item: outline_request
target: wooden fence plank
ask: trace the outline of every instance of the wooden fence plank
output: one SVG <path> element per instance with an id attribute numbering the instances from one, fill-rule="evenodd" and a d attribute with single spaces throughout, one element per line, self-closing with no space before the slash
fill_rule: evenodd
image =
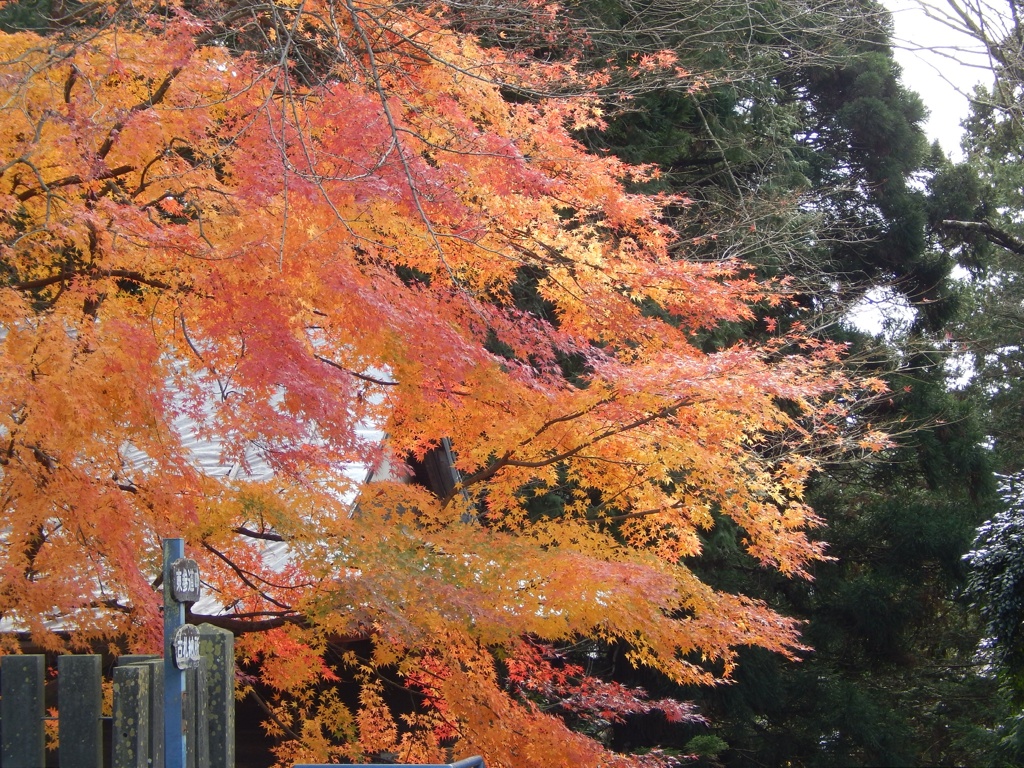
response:
<path id="1" fill-rule="evenodd" d="M 0 763 L 6 768 L 39 768 L 45 764 L 44 709 L 44 687 L 45 657 L 41 655 L 7 655 L 0 660 Z"/>
<path id="2" fill-rule="evenodd" d="M 201 658 L 198 668 L 186 670 L 185 674 L 187 682 L 183 716 L 187 736 L 186 741 L 186 768 L 209 768 L 209 757 L 207 687 L 207 659 Z"/>
<path id="3" fill-rule="evenodd" d="M 164 740 L 163 717 L 164 698 L 163 677 L 164 663 L 162 657 L 155 655 L 124 655 L 118 658 L 118 666 L 131 665 L 140 666 L 149 670 L 150 677 L 149 744 L 149 768 L 164 768 Z"/>
<path id="4" fill-rule="evenodd" d="M 98 655 L 65 655 L 58 658 L 58 696 L 59 712 L 58 731 L 60 747 L 59 754 L 61 768 L 103 768 L 102 709 L 102 658 Z"/>
<path id="5" fill-rule="evenodd" d="M 208 711 L 207 720 L 209 727 L 208 736 L 209 768 L 235 768 L 235 668 L 233 643 L 234 637 L 230 631 L 207 624 L 199 625 L 201 655 L 207 661 L 208 667 L 206 690 Z"/>
<path id="6" fill-rule="evenodd" d="M 164 740 L 165 736 L 163 727 L 164 697 L 164 663 L 162 658 L 158 657 L 141 664 L 149 668 L 151 674 L 150 681 L 150 740 L 149 744 L 150 768 L 164 768 Z"/>
<path id="7" fill-rule="evenodd" d="M 114 670 L 113 755 L 113 768 L 147 768 L 149 755 L 149 731 L 150 671 L 141 665 L 118 666 Z"/>

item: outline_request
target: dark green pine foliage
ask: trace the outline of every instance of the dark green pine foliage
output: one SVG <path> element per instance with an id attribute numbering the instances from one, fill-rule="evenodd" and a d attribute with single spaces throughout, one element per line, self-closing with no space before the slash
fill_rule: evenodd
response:
<path id="1" fill-rule="evenodd" d="M 863 765 L 996 764 L 994 725 L 1002 715 L 1000 700 L 974 654 L 983 629 L 961 596 L 967 571 L 963 559 L 978 524 L 992 513 L 995 496 L 974 392 L 950 391 L 944 364 L 951 350 L 946 335 L 961 308 L 961 291 L 949 277 L 958 255 L 931 230 L 942 155 L 927 145 L 919 126 L 926 113 L 919 98 L 903 86 L 889 47 L 889 17 L 876 2 L 826 3 L 829 12 L 810 16 L 794 3 L 689 5 L 676 21 L 677 39 L 715 39 L 715 46 L 676 48 L 684 68 L 706 75 L 707 87 L 691 92 L 674 88 L 646 92 L 604 132 L 583 136 L 596 149 L 661 167 L 657 188 L 686 195 L 693 202 L 673 212 L 681 238 L 679 258 L 744 258 L 766 276 L 790 278 L 796 294 L 794 305 L 771 311 L 780 327 L 799 321 L 851 346 L 851 358 L 888 382 L 891 392 L 855 415 L 850 427 L 880 426 L 894 432 L 896 447 L 876 455 L 840 458 L 823 467 L 809 499 L 827 524 L 819 532 L 835 561 L 818 565 L 813 583 L 781 580 L 741 554 L 741 532 L 723 520 L 707 537 L 705 553 L 692 566 L 718 587 L 761 596 L 775 608 L 806 621 L 805 638 L 814 649 L 797 665 L 759 651 L 743 652 L 735 684 L 716 689 L 680 691 L 643 675 L 628 677 L 654 693 L 694 699 L 713 724 L 710 731 L 677 728 L 647 720 L 616 730 L 617 747 L 659 745 L 702 753 L 704 764 L 841 766 Z M 851 329 L 842 317 L 849 306 L 874 288 L 902 295 L 917 311 L 903 334 L 881 343 Z M 632 3 L 601 3 L 604 29 L 632 25 Z M 712 346 L 765 331 L 763 322 L 720 329 L 701 341 Z M 804 20 L 799 31 L 786 26 L 787 17 Z"/>
<path id="2" fill-rule="evenodd" d="M 965 605 L 955 599 L 966 575 L 962 555 L 969 546 L 972 527 L 984 516 L 985 500 L 991 498 L 990 477 L 978 444 L 981 437 L 969 403 L 948 392 L 940 374 L 923 366 L 889 378 L 895 395 L 891 408 L 918 428 L 899 440 L 899 447 L 864 463 L 831 466 L 818 477 L 810 500 L 829 525 L 821 533 L 836 560 L 819 566 L 812 584 L 773 584 L 762 593 L 767 600 L 791 606 L 796 615 L 808 620 L 805 637 L 814 650 L 801 665 L 787 665 L 772 657 L 762 657 L 760 667 L 784 682 L 759 728 L 743 717 L 731 721 L 736 746 L 746 741 L 752 751 L 770 744 L 775 754 L 805 765 L 918 765 L 990 763 L 988 727 L 997 717 L 990 707 L 994 693 L 991 682 L 978 675 L 975 654 L 979 630 Z M 731 712 L 728 703 L 748 704 L 741 686 L 721 692 L 724 714 Z M 738 753 L 736 764 L 753 763 Z M 754 669 L 750 685 L 759 685 Z"/>
<path id="3" fill-rule="evenodd" d="M 24 0 L 20 2 L 8 4 L 0 8 L 0 31 L 9 33 L 18 30 L 27 30 L 43 32 L 49 29 L 53 15 L 53 3 L 49 0 Z"/>
<path id="4" fill-rule="evenodd" d="M 931 224 L 935 236 L 957 252 L 972 277 L 967 293 L 969 311 L 956 329 L 956 338 L 970 353 L 974 375 L 969 387 L 984 405 L 985 430 L 996 467 L 1004 474 L 1003 508 L 980 528 L 967 560 L 970 566 L 968 594 L 983 618 L 985 638 L 981 654 L 997 675 L 1008 708 L 998 730 L 1000 760 L 1017 766 L 1024 762 L 1024 568 L 1024 506 L 1021 485 L 1024 480 L 1024 216 L 1024 55 L 1021 3 L 1011 0 L 1003 7 L 983 5 L 971 10 L 979 23 L 967 30 L 987 48 L 993 68 L 993 87 L 976 89 L 963 141 L 964 163 L 947 166 L 933 183 Z"/>
<path id="5" fill-rule="evenodd" d="M 920 321 L 936 329 L 956 306 L 945 285 L 953 261 L 925 249 L 926 202 L 924 193 L 908 184 L 912 177 L 927 170 L 929 151 L 919 125 L 926 113 L 919 98 L 902 86 L 888 42 L 890 17 L 876 2 L 843 1 L 819 5 L 817 14 L 791 3 L 702 5 L 677 18 L 677 40 L 699 40 L 709 45 L 676 49 L 682 66 L 708 85 L 691 92 L 671 87 L 644 93 L 606 131 L 585 136 L 596 150 L 611 150 L 632 162 L 656 163 L 663 171 L 654 186 L 686 195 L 693 202 L 677 211 L 676 224 L 682 234 L 679 255 L 691 258 L 741 258 L 755 263 L 765 275 L 787 276 L 803 294 L 804 320 L 816 313 L 835 316 L 870 287 L 888 283 L 924 307 Z M 615 17 L 605 4 L 604 24 L 631 23 L 635 16 Z M 659 31 L 671 26 L 662 17 Z"/>
<path id="6" fill-rule="evenodd" d="M 810 176 L 813 189 L 819 191 L 826 233 L 832 240 L 830 265 L 845 282 L 891 283 L 918 307 L 922 327 L 935 331 L 947 319 L 953 303 L 946 284 L 953 262 L 941 252 L 925 249 L 926 200 L 923 192 L 910 188 L 912 176 L 926 172 L 929 153 L 919 126 L 926 114 L 919 97 L 901 86 L 898 69 L 887 46 L 873 44 L 842 67 L 809 67 L 794 75 L 805 81 L 807 130 L 799 149 L 812 169 Z"/>
<path id="7" fill-rule="evenodd" d="M 998 470 L 1008 475 L 1024 469 L 1024 349 L 1021 342 L 1024 325 L 1024 191 L 1024 133 L 1015 104 L 1005 110 L 988 91 L 979 88 L 966 129 L 964 144 L 967 159 L 960 165 L 946 165 L 933 182 L 933 203 L 930 218 L 933 233 L 948 247 L 955 250 L 973 278 L 965 293 L 968 308 L 955 330 L 956 339 L 969 351 L 975 376 L 971 385 L 985 406 L 986 426 Z"/>

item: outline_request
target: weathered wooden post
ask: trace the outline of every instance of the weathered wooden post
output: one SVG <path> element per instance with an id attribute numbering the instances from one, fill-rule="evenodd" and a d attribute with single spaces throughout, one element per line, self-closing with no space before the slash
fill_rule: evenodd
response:
<path id="1" fill-rule="evenodd" d="M 185 730 L 187 737 L 186 768 L 209 768 L 209 746 L 208 735 L 209 731 L 207 689 L 207 658 L 200 657 L 198 667 L 186 670 L 187 688 L 185 714 Z"/>
<path id="2" fill-rule="evenodd" d="M 144 768 L 148 765 L 150 728 L 149 724 L 150 674 L 145 667 L 138 665 L 127 665 L 114 668 L 113 679 L 114 693 L 112 755 L 114 768 Z"/>
<path id="3" fill-rule="evenodd" d="M 38 768 L 44 764 L 45 745 L 44 730 L 44 681 L 45 657 L 41 655 L 11 655 L 3 657 L 0 663 L 0 744 L 0 763 L 5 768 Z"/>
<path id="4" fill-rule="evenodd" d="M 58 731 L 60 747 L 59 752 L 61 768 L 103 768 L 102 709 L 102 658 L 98 655 L 63 655 L 58 658 L 58 698 L 59 710 Z"/>
<path id="5" fill-rule="evenodd" d="M 167 539 L 163 541 L 164 631 L 164 724 L 165 768 L 187 768 L 187 757 L 189 750 L 189 734 L 185 730 L 187 699 L 187 678 L 185 671 L 199 665 L 199 634 L 196 628 L 186 624 L 186 604 L 197 602 L 200 594 L 200 582 L 198 566 L 195 561 L 184 558 L 184 541 L 180 539 Z"/>
<path id="6" fill-rule="evenodd" d="M 199 625 L 201 656 L 207 664 L 206 690 L 208 734 L 209 768 L 235 768 L 235 744 L 234 740 L 235 722 L 235 672 L 233 642 L 234 637 L 230 631 L 207 624 Z"/>
<path id="7" fill-rule="evenodd" d="M 164 744 L 164 702 L 163 669 L 164 661 L 161 656 L 149 655 L 123 655 L 117 660 L 120 666 L 130 665 L 139 666 L 147 670 L 149 675 L 149 743 L 148 768 L 164 768 L 165 749 Z"/>

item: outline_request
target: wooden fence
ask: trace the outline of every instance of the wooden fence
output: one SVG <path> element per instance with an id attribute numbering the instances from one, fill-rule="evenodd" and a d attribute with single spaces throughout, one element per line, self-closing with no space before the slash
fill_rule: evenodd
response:
<path id="1" fill-rule="evenodd" d="M 165 768 L 164 725 L 164 659 L 158 657 L 122 656 L 113 670 L 113 713 L 107 717 L 102 716 L 102 663 L 100 655 L 69 655 L 59 657 L 56 694 L 59 768 L 105 768 L 104 721 L 110 721 L 109 764 L 116 768 Z M 200 665 L 186 672 L 187 680 L 182 701 L 182 722 L 187 748 L 184 768 L 235 768 L 234 716 L 234 656 L 232 633 L 209 625 L 199 626 Z M 0 768 L 43 768 L 48 764 L 45 751 L 45 724 L 48 719 L 44 655 L 11 655 L 0 658 Z"/>

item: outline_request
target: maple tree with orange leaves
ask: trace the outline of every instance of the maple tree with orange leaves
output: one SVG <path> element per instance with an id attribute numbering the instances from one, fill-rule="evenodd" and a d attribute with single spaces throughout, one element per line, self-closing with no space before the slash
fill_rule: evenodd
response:
<path id="1" fill-rule="evenodd" d="M 662 758 L 619 755 L 566 725 L 565 711 L 614 718 L 659 708 L 670 718 L 696 717 L 680 702 L 650 702 L 642 694 L 551 663 L 559 645 L 585 639 L 625 645 L 628 659 L 680 683 L 713 683 L 731 674 L 736 648 L 753 644 L 790 656 L 800 648 L 796 625 L 755 600 L 713 590 L 686 567 L 719 513 L 743 528 L 747 550 L 763 564 L 800 578 L 823 552 L 806 534 L 817 519 L 801 499 L 819 438 L 839 418 L 836 393 L 850 390 L 833 347 L 795 334 L 705 354 L 694 335 L 723 322 L 751 318 L 753 303 L 784 301 L 778 286 L 757 283 L 737 263 L 695 263 L 673 256 L 662 209 L 686 201 L 629 193 L 625 183 L 651 172 L 583 151 L 571 131 L 601 125 L 601 105 L 587 90 L 602 78 L 518 49 L 502 52 L 448 26 L 442 6 L 343 0 L 292 2 L 85 6 L 49 33 L 0 33 L 0 495 L 3 501 L 0 608 L 5 623 L 53 651 L 76 650 L 107 640 L 139 652 L 160 647 L 160 539 L 184 536 L 217 609 L 192 615 L 235 630 L 240 661 L 259 671 L 281 765 L 392 752 L 413 763 L 481 752 L 490 766 L 656 764 Z M 447 498 L 394 479 L 361 486 L 343 468 L 419 458 L 448 439 L 462 480 Z M 202 471 L 182 434 L 183 421 L 217 445 L 223 474 Z M 399 716 L 390 709 L 386 687 L 399 683 L 418 695 L 418 707 Z M 559 514 L 532 513 L 529 499 L 558 492 Z M 343 700 L 337 680 L 358 683 L 358 702 Z M 3 651 L 17 651 L 16 634 L 7 633 Z"/>

